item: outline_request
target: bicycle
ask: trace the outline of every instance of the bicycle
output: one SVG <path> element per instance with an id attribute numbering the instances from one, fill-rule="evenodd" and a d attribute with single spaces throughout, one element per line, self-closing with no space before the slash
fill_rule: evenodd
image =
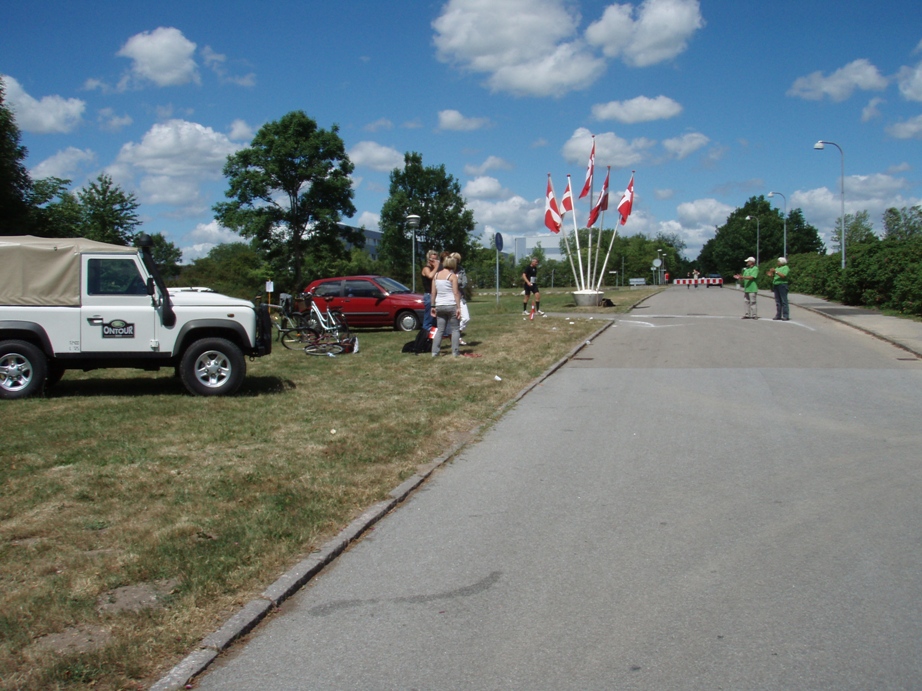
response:
<path id="1" fill-rule="evenodd" d="M 279 301 L 282 314 L 279 325 L 279 339 L 283 346 L 289 349 L 303 349 L 306 354 L 313 355 L 337 354 L 347 351 L 352 352 L 357 349 L 357 339 L 352 335 L 345 317 L 340 310 L 328 306 L 333 297 L 323 296 L 327 304 L 327 310 L 321 310 L 315 297 L 306 293 L 299 295 L 299 301 L 304 303 L 304 311 L 293 311 L 291 308 L 296 302 L 287 295 Z"/>

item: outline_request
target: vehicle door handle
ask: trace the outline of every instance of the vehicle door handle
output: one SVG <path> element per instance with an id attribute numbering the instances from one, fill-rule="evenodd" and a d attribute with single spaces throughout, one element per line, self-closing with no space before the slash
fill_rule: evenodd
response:
<path id="1" fill-rule="evenodd" d="M 104 320 L 99 316 L 87 317 L 88 323 L 92 325 L 102 325 Z"/>

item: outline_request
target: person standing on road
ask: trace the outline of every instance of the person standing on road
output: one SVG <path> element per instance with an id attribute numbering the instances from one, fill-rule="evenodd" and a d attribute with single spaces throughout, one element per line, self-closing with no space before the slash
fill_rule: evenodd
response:
<path id="1" fill-rule="evenodd" d="M 432 357 L 436 357 L 439 351 L 443 334 L 450 327 L 451 337 L 452 355 L 456 357 L 460 355 L 460 335 L 459 320 L 461 312 L 461 299 L 456 272 L 457 262 L 454 257 L 450 256 L 444 259 L 442 266 L 433 277 L 431 296 L 432 307 L 431 312 L 436 319 L 437 330 L 432 340 Z"/>
<path id="2" fill-rule="evenodd" d="M 426 257 L 426 265 L 421 269 L 422 276 L 424 305 L 422 329 L 427 330 L 435 325 L 435 320 L 432 314 L 431 294 L 433 277 L 440 267 L 438 253 L 434 250 L 428 250 Z"/>
<path id="3" fill-rule="evenodd" d="M 769 270 L 767 273 L 772 277 L 772 288 L 774 293 L 776 306 L 776 314 L 773 320 L 789 320 L 789 306 L 788 297 L 789 275 L 789 270 L 786 257 L 781 257 L 777 260 L 778 266 Z"/>
<path id="4" fill-rule="evenodd" d="M 758 288 L 757 284 L 758 268 L 755 264 L 755 258 L 750 256 L 745 260 L 747 265 L 739 274 L 734 275 L 734 279 L 741 280 L 744 292 L 744 297 L 746 308 L 746 314 L 741 318 L 746 319 L 758 319 L 757 312 L 757 300 Z"/>
<path id="5" fill-rule="evenodd" d="M 534 295 L 533 306 L 536 312 L 541 316 L 547 316 L 540 309 L 540 290 L 537 283 L 538 261 L 538 257 L 533 257 L 528 265 L 523 272 L 522 277 L 525 292 L 523 306 L 523 316 L 528 316 L 528 305 L 530 293 Z"/>

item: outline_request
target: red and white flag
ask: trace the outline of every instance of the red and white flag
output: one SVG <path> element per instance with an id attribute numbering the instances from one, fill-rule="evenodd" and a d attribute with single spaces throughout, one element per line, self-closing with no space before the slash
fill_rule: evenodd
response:
<path id="1" fill-rule="evenodd" d="M 567 174 L 567 186 L 561 202 L 561 216 L 568 212 L 572 212 L 574 208 L 570 176 Z"/>
<path id="2" fill-rule="evenodd" d="M 558 206 L 554 194 L 550 174 L 548 174 L 548 179 L 546 197 L 545 223 L 549 230 L 555 233 L 559 233 L 562 225 L 562 221 Z"/>
<path id="3" fill-rule="evenodd" d="M 592 141 L 592 146 L 586 174 L 585 184 L 579 196 L 580 200 L 581 199 L 588 195 L 591 190 L 594 170 L 595 150 L 595 142 L 593 136 Z"/>
<path id="4" fill-rule="evenodd" d="M 610 166 L 606 175 L 603 187 L 596 204 L 591 210 L 587 224 L 587 228 L 591 228 L 599 217 L 600 213 L 608 208 L 608 193 L 610 173 Z"/>
<path id="5" fill-rule="evenodd" d="M 624 226 L 632 210 L 632 206 L 634 193 L 634 175 L 632 171 L 632 176 L 621 200 L 618 205 L 618 211 L 621 217 L 620 224 Z"/>

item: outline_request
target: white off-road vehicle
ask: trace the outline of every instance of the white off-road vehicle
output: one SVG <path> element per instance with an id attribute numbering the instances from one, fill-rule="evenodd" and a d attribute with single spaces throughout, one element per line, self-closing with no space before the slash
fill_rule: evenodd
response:
<path id="1" fill-rule="evenodd" d="M 130 368 L 157 370 L 162 367 L 174 367 L 188 391 L 195 395 L 227 395 L 236 392 L 246 375 L 246 357 L 257 357 L 271 353 L 271 325 L 267 306 L 203 290 L 168 290 L 151 256 L 149 237 L 141 235 L 138 249 L 76 238 L 40 238 L 29 236 L 0 236 L 0 399 L 14 399 L 41 393 L 46 385 L 57 383 L 67 369 Z"/>

